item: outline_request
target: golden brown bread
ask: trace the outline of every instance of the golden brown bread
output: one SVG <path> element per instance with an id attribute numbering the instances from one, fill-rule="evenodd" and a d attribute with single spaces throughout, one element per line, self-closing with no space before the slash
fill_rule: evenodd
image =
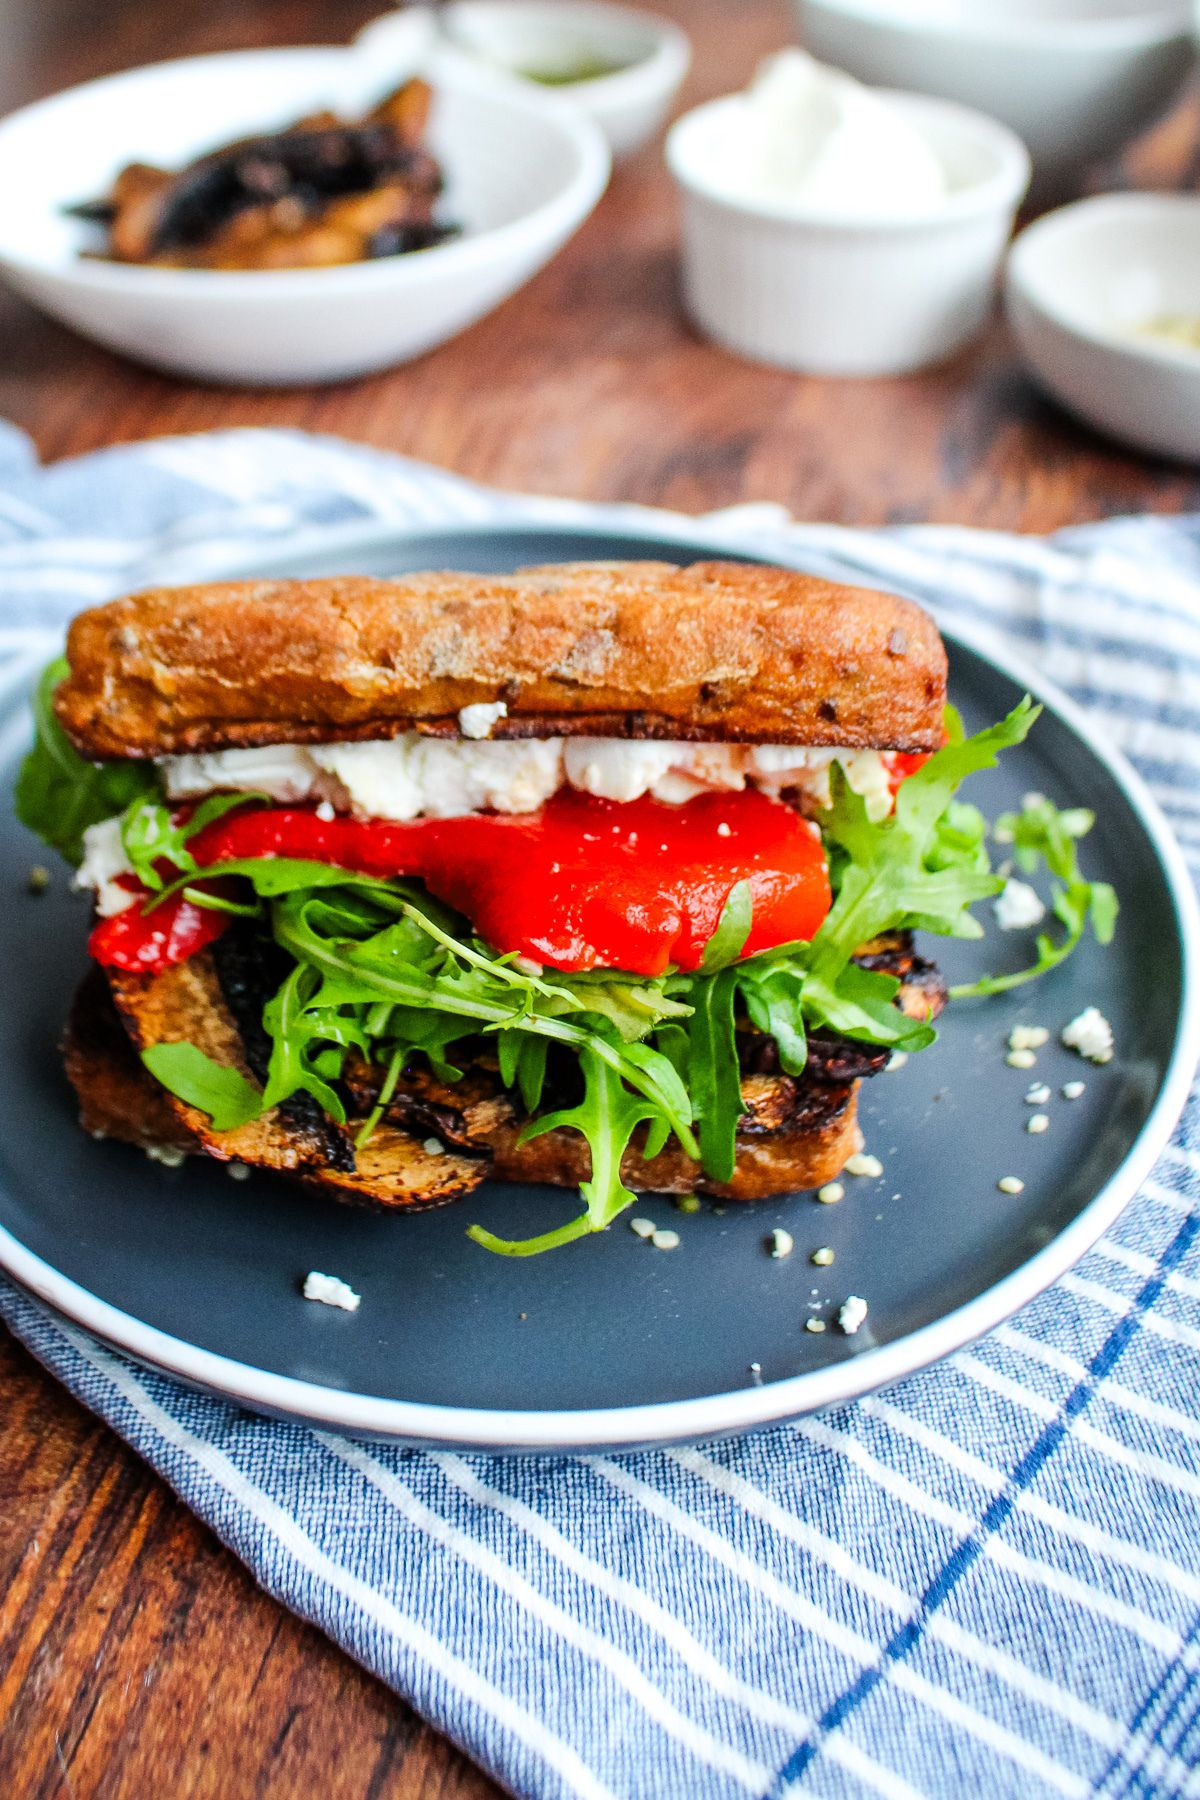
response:
<path id="1" fill-rule="evenodd" d="M 505 576 L 444 573 L 399 577 L 243 582 L 151 591 L 92 608 L 74 619 L 68 638 L 69 677 L 57 689 L 56 711 L 75 746 L 90 759 L 133 758 L 277 743 L 386 738 L 410 729 L 454 735 L 464 705 L 502 701 L 508 707 L 493 736 L 576 734 L 770 742 L 927 751 L 941 744 L 947 661 L 935 624 L 912 602 L 790 571 L 729 563 L 701 563 L 685 569 L 650 562 L 561 565 Z"/>

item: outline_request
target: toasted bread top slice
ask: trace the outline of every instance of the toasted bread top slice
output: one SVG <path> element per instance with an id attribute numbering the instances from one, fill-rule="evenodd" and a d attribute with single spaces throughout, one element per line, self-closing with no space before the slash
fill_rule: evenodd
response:
<path id="1" fill-rule="evenodd" d="M 591 735 L 929 751 L 940 743 L 946 683 L 945 651 L 933 621 L 913 602 L 791 571 L 732 563 L 628 563 L 535 567 L 510 576 L 438 573 L 398 577 L 219 583 L 146 592 L 90 609 L 76 617 L 67 640 L 70 673 L 55 695 L 57 714 L 76 747 L 89 759 L 136 758 L 292 742 L 385 739 L 411 729 L 455 736 L 461 708 L 475 703 L 503 703 L 493 736 Z"/>

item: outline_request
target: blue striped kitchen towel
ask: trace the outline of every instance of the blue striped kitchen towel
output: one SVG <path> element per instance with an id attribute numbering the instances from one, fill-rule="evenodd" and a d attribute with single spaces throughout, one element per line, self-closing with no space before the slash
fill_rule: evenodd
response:
<path id="1" fill-rule="evenodd" d="M 741 1442 L 615 1457 L 511 1460 L 366 1446 L 245 1414 L 150 1374 L 58 1322 L 13 1288 L 0 1285 L 0 1313 L 43 1363 L 142 1453 L 280 1600 L 323 1629 L 517 1795 L 615 1800 L 723 1800 L 732 1796 L 1200 1795 L 1200 1101 L 1139 1197 L 1073 1274 L 976 1347 L 876 1398 Z M 503 496 L 389 455 L 298 434 L 246 431 L 128 446 L 42 470 L 18 434 L 0 427 L 0 650 L 30 655 L 78 607 L 170 573 L 202 575 L 247 552 L 378 520 L 405 526 L 527 517 L 612 525 L 628 511 Z M 1141 769 L 1172 818 L 1193 870 L 1200 870 L 1200 519 L 1130 519 L 1063 532 L 1048 541 L 937 527 L 872 532 L 792 524 L 770 507 L 725 515 L 723 529 L 753 528 L 757 550 L 785 543 L 867 582 L 896 583 L 1037 657 Z"/>

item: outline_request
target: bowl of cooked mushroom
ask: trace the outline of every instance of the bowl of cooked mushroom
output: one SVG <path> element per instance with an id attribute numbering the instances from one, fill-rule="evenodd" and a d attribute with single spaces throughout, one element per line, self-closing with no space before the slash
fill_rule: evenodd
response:
<path id="1" fill-rule="evenodd" d="M 609 176 L 609 152 L 599 127 L 555 96 L 477 77 L 457 58 L 441 58 L 414 32 L 412 55 L 387 69 L 348 48 L 265 50 L 189 58 L 142 68 L 70 89 L 0 120 L 0 276 L 26 299 L 87 337 L 153 367 L 195 379 L 244 385 L 284 385 L 346 379 L 412 359 L 461 332 L 513 293 L 558 251 L 596 204 Z"/>

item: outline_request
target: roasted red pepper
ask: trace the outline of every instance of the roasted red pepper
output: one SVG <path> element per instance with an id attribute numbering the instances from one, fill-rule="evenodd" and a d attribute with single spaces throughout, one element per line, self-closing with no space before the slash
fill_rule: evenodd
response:
<path id="1" fill-rule="evenodd" d="M 647 798 L 618 804 L 565 789 L 535 815 L 485 815 L 405 824 L 321 817 L 310 809 L 272 807 L 231 813 L 198 833 L 188 846 L 201 867 L 250 858 L 284 857 L 317 861 L 375 877 L 419 877 L 433 893 L 461 911 L 490 946 L 573 972 L 608 967 L 653 976 L 669 965 L 696 969 L 734 885 L 750 881 L 754 918 L 746 953 L 813 936 L 827 913 L 831 898 L 825 854 L 816 828 L 786 806 L 755 791 L 706 795 L 677 808 Z M 149 970 L 170 965 L 219 935 L 225 915 L 207 913 L 198 925 L 191 904 L 172 901 L 146 915 L 133 908 L 96 928 L 92 952 L 100 961 Z"/>

